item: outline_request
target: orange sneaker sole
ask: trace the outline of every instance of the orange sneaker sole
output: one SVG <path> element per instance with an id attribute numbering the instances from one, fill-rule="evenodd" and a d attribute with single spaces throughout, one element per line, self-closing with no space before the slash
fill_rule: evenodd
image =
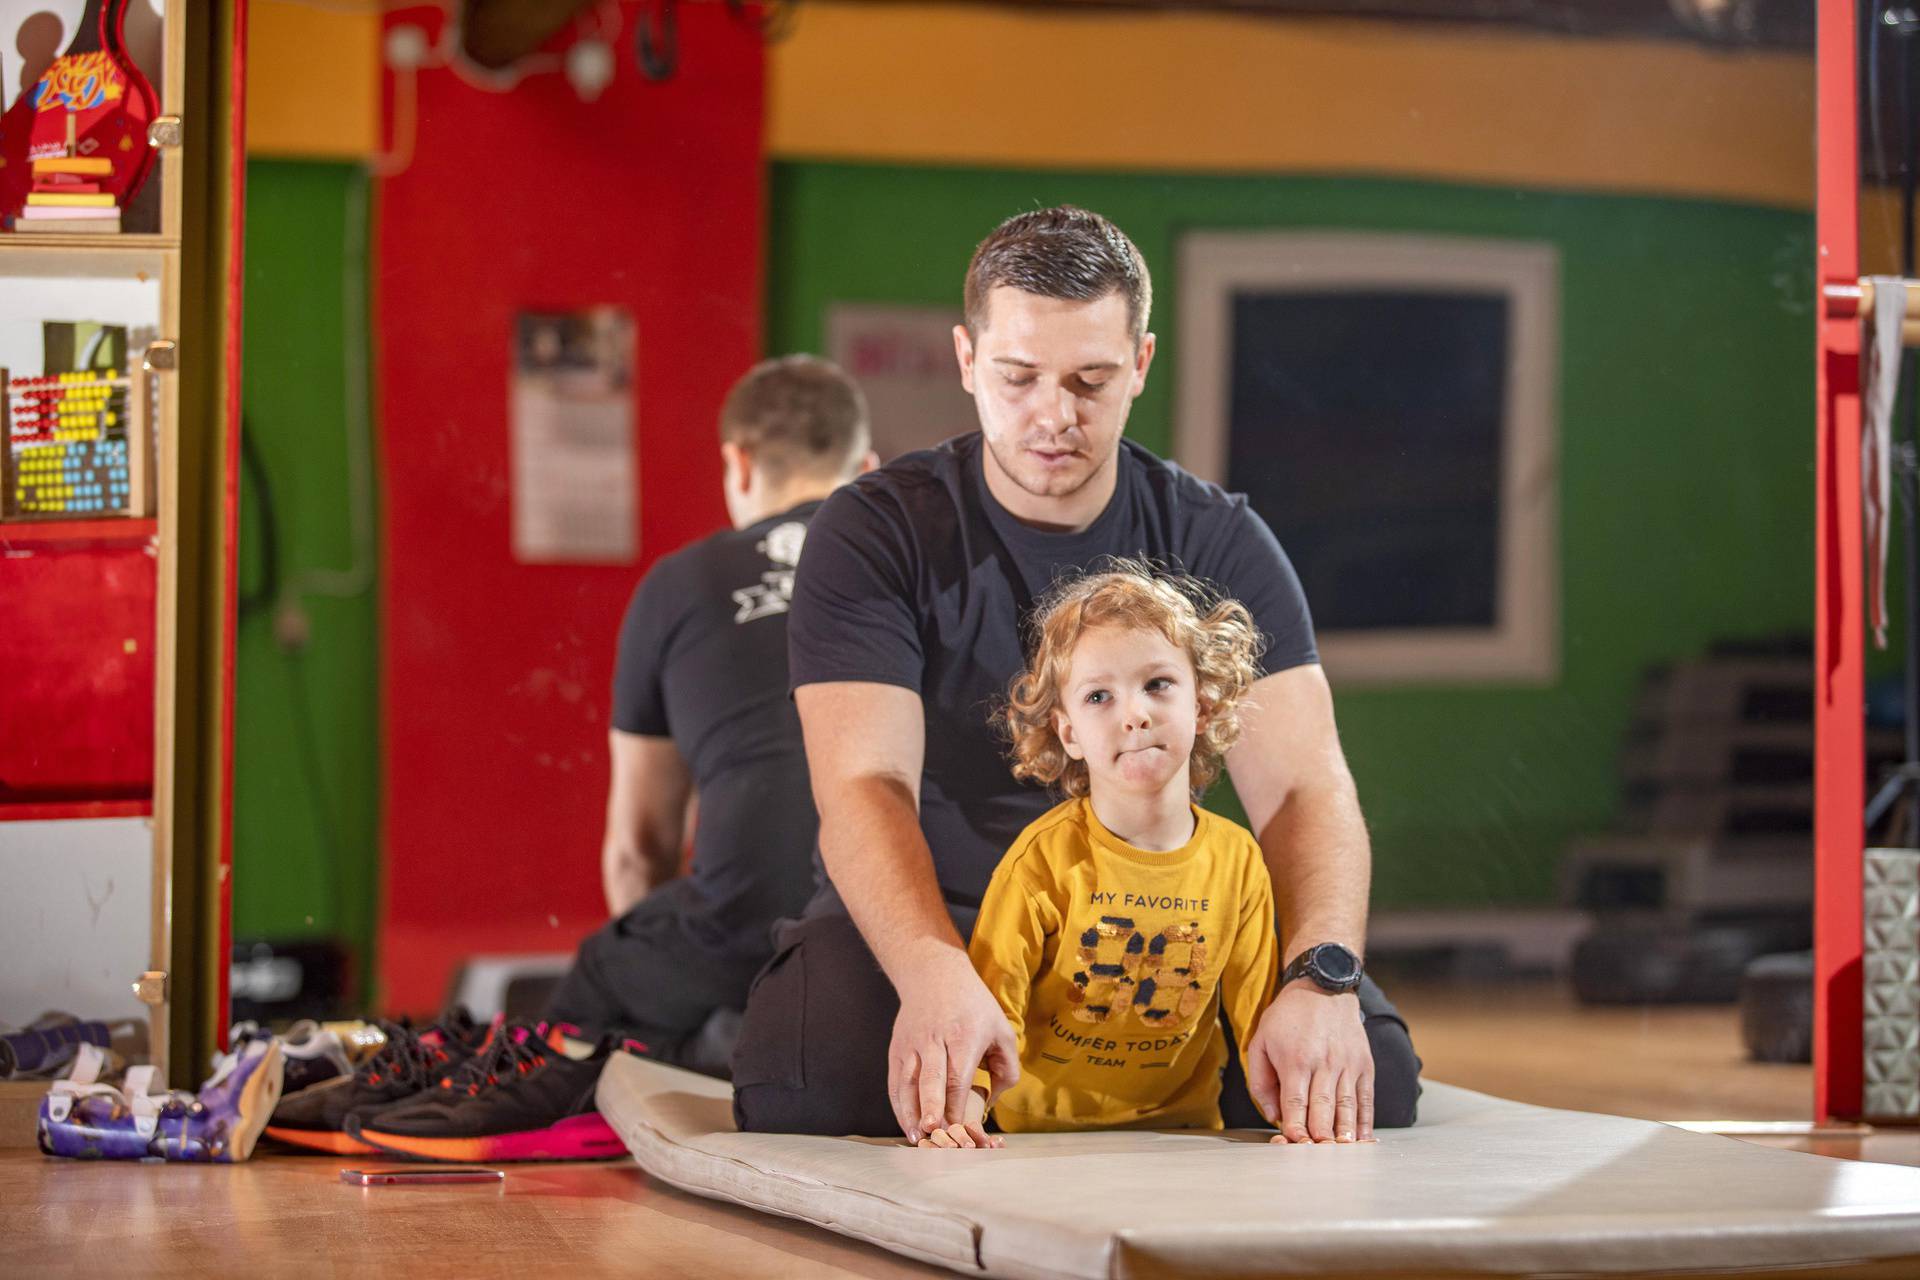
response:
<path id="1" fill-rule="evenodd" d="M 280 1142 L 314 1151 L 340 1155 L 378 1155 L 377 1149 L 342 1132 L 307 1130 L 284 1128 L 268 1125 L 264 1131 L 266 1135 Z"/>

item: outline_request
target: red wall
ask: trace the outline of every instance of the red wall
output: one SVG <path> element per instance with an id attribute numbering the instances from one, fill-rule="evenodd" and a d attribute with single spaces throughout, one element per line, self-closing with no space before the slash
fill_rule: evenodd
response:
<path id="1" fill-rule="evenodd" d="M 558 74 L 531 75 L 507 93 L 475 89 L 444 68 L 418 72 L 418 128 L 409 165 L 379 185 L 374 304 L 384 495 L 383 671 L 385 896 L 379 965 L 387 1005 L 409 1011 L 435 1007 L 460 956 L 483 951 L 569 949 L 605 917 L 597 866 L 606 783 L 607 698 L 617 629 L 627 597 L 646 563 L 725 523 L 713 420 L 727 385 L 759 354 L 762 239 L 762 50 L 758 38 L 717 4 L 680 5 L 680 71 L 664 84 L 645 83 L 631 59 L 634 8 L 624 4 L 616 79 L 596 103 L 582 103 Z M 628 307 L 637 325 L 640 555 L 627 567 L 522 565 L 511 559 L 507 399 L 511 326 L 518 309 L 570 309 L 598 303 Z M 437 31 L 437 8 L 388 12 L 385 23 L 417 22 Z M 396 125 L 393 73 L 386 81 L 388 135 Z"/>

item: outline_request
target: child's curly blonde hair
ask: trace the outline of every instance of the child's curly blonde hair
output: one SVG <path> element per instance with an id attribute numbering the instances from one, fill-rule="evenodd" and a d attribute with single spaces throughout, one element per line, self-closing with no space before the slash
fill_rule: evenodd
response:
<path id="1" fill-rule="evenodd" d="M 1085 631 L 1103 627 L 1154 630 L 1188 655 L 1194 670 L 1199 725 L 1189 765 L 1190 788 L 1196 801 L 1211 787 L 1240 731 L 1237 706 L 1257 676 L 1261 639 L 1246 608 L 1236 600 L 1222 598 L 1194 578 L 1162 572 L 1144 561 L 1115 558 L 1101 572 L 1059 584 L 1038 603 L 1031 622 L 1028 667 L 1010 682 L 1007 703 L 995 716 L 1012 743 L 1010 755 L 1014 776 L 1052 787 L 1070 797 L 1085 797 L 1090 787 L 1086 762 L 1069 757 L 1054 725 L 1075 647 Z"/>

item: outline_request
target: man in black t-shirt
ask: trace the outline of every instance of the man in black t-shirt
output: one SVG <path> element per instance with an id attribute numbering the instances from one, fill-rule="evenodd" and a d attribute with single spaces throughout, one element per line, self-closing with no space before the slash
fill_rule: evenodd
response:
<path id="1" fill-rule="evenodd" d="M 751 979 L 770 955 L 772 922 L 801 910 L 813 887 L 812 856 L 816 826 L 798 720 L 787 689 L 787 624 L 794 572 L 811 520 L 827 494 L 873 464 L 864 399 L 851 379 L 830 363 L 807 355 L 764 361 L 735 384 L 722 408 L 720 428 L 726 501 L 733 526 L 658 560 L 633 593 L 619 637 L 610 738 L 612 769 L 602 869 L 611 922 L 585 941 L 549 1003 L 547 1020 L 578 1025 L 588 1037 L 615 1031 L 643 1041 L 652 1057 L 722 1075 Z M 680 871 L 694 797 L 698 800 L 690 873 Z"/>
<path id="2" fill-rule="evenodd" d="M 1403 1021 L 1369 979 L 1359 978 L 1371 854 L 1301 588 L 1270 528 L 1247 504 L 1120 437 L 1153 360 L 1148 273 L 1136 249 L 1115 225 L 1081 209 L 1051 209 L 1010 218 L 977 248 L 966 278 L 965 323 L 954 331 L 961 379 L 975 400 L 982 431 L 900 459 L 835 493 L 814 521 L 797 579 L 790 630 L 790 670 L 820 817 L 819 849 L 829 883 L 790 926 L 755 986 L 733 1062 L 737 1120 L 745 1130 L 922 1135 L 958 1121 L 977 1066 L 986 1065 L 999 1092 L 1018 1075 L 1011 1027 L 967 961 L 964 940 L 991 873 L 1012 840 L 1053 801 L 1043 790 L 1016 782 L 987 718 L 1023 662 L 1022 628 L 1031 605 L 1059 577 L 1083 573 L 1108 556 L 1144 557 L 1207 580 L 1246 605 L 1269 642 L 1228 767 L 1273 876 L 1287 975 L 1248 1046 L 1249 1080 L 1233 1054 L 1220 1105 L 1230 1127 L 1274 1123 L 1290 1141 L 1367 1141 L 1374 1127 L 1412 1123 L 1420 1069 Z"/>

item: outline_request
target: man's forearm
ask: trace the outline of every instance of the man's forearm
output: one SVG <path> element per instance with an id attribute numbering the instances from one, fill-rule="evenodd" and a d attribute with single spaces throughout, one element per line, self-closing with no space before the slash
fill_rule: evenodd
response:
<path id="1" fill-rule="evenodd" d="M 677 858 L 650 856 L 642 846 L 625 842 L 612 842 L 603 847 L 602 868 L 603 888 L 611 915 L 616 917 L 624 914 L 655 889 L 678 874 Z"/>
<path id="2" fill-rule="evenodd" d="M 847 782 L 833 802 L 823 807 L 820 843 L 827 872 L 860 932 L 896 989 L 928 965 L 953 960 L 966 963 L 964 946 L 954 928 L 941 894 L 911 789 L 901 780 L 873 777 Z"/>
<path id="3" fill-rule="evenodd" d="M 1284 952 L 1280 960 L 1283 966 L 1302 950 L 1321 942 L 1338 942 L 1360 953 L 1364 947 L 1370 877 L 1370 845 L 1356 793 L 1349 776 L 1291 792 L 1258 837 L 1272 878 Z"/>

